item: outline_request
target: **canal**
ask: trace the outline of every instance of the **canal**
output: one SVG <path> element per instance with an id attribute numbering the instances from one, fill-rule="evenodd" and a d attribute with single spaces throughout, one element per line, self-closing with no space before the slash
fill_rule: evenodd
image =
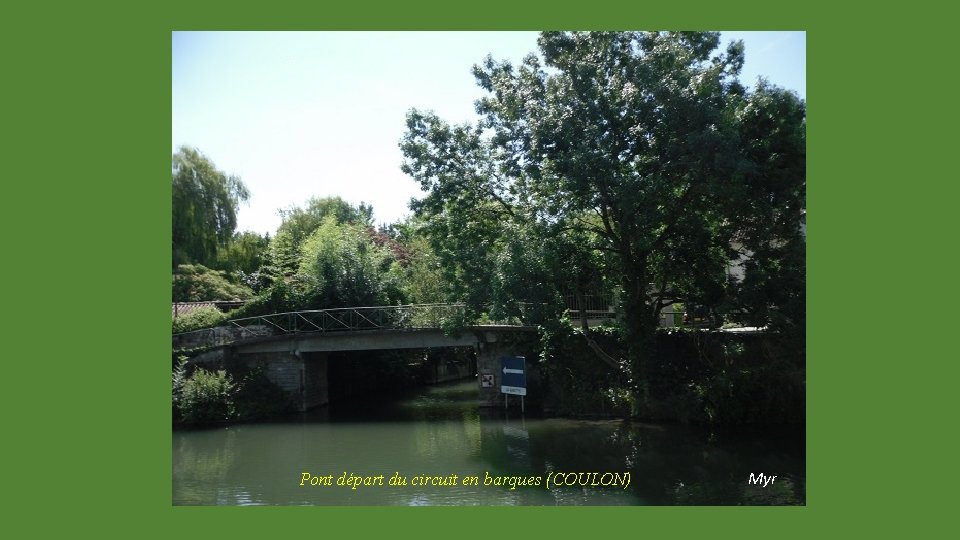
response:
<path id="1" fill-rule="evenodd" d="M 721 429 L 699 426 L 630 423 L 618 420 L 578 420 L 522 416 L 518 410 L 482 409 L 476 404 L 476 381 L 422 388 L 411 394 L 342 402 L 269 422 L 172 432 L 173 503 L 177 505 L 735 505 L 805 504 L 805 443 L 803 426 Z"/>

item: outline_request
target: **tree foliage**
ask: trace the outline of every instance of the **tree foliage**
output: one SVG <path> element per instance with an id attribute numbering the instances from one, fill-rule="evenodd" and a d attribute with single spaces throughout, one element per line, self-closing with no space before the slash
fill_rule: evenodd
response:
<path id="1" fill-rule="evenodd" d="M 762 83 L 751 93 L 737 81 L 745 53 L 739 41 L 718 53 L 718 32 L 544 32 L 538 40 L 541 56 L 528 55 L 519 66 L 489 58 L 474 68 L 475 78 L 488 95 L 477 102 L 478 124 L 450 125 L 432 113 L 411 110 L 402 144 L 404 171 L 420 182 L 426 196 L 411 206 L 427 224 L 426 230 L 451 282 L 471 304 L 549 297 L 551 291 L 600 285 L 615 289 L 622 303 L 622 324 L 636 381 L 643 383 L 643 359 L 653 354 L 652 336 L 663 308 L 680 298 L 693 303 L 720 305 L 731 291 L 726 274 L 733 240 L 740 238 L 758 255 L 776 236 L 796 229 L 805 191 L 805 106 L 794 94 Z"/>
<path id="2" fill-rule="evenodd" d="M 229 280 L 226 271 L 213 270 L 201 265 L 180 265 L 174 270 L 173 279 L 173 302 L 188 302 L 245 300 L 252 296 L 252 291 L 247 287 L 233 283 Z"/>
<path id="3" fill-rule="evenodd" d="M 338 223 L 334 215 L 325 217 L 323 222 L 303 243 L 298 275 L 311 279 L 314 297 L 311 303 L 318 307 L 334 307 L 384 305 L 398 303 L 402 297 L 399 285 L 399 274 L 390 270 L 394 262 L 393 253 L 389 248 L 375 245 L 372 238 L 372 231 L 369 227 L 355 223 Z"/>
<path id="4" fill-rule="evenodd" d="M 226 422 L 236 417 L 236 410 L 235 399 L 237 387 L 232 377 L 224 370 L 212 372 L 199 367 L 190 377 L 183 382 L 179 396 L 175 396 L 174 403 L 178 405 L 180 415 L 184 423 L 191 424 L 214 424 Z"/>
<path id="5" fill-rule="evenodd" d="M 738 318 L 746 323 L 759 326 L 768 325 L 780 331 L 787 331 L 802 337 L 805 326 L 805 257 L 806 253 L 805 222 L 805 107 L 796 95 L 761 81 L 747 102 L 737 111 L 746 166 L 736 194 L 732 199 L 732 213 L 738 216 L 731 235 L 741 250 L 733 255 L 746 257 L 744 282 L 736 283 L 730 302 Z"/>
<path id="6" fill-rule="evenodd" d="M 193 310 L 190 313 L 174 318 L 172 322 L 172 333 L 174 334 L 208 328 L 216 326 L 224 322 L 228 317 L 216 308 L 211 306 L 204 306 Z"/>
<path id="7" fill-rule="evenodd" d="M 172 165 L 173 221 L 173 266 L 193 262 L 208 265 L 215 263 L 218 248 L 227 245 L 237 226 L 237 210 L 239 203 L 249 198 L 249 192 L 238 177 L 228 175 L 217 169 L 213 163 L 196 149 L 185 146 L 173 155 Z"/>
<path id="8" fill-rule="evenodd" d="M 246 274 L 255 272 L 267 263 L 266 255 L 271 239 L 269 234 L 262 236 L 252 231 L 247 231 L 240 233 L 235 233 L 226 246 L 219 248 L 217 256 L 217 268 L 229 272 L 240 272 Z"/>
<path id="9" fill-rule="evenodd" d="M 329 216 L 337 224 L 357 224 L 372 228 L 372 207 L 362 202 L 356 207 L 339 197 L 328 197 L 320 198 L 314 197 L 309 200 L 304 207 L 293 206 L 279 211 L 282 221 L 273 240 L 269 246 L 269 258 L 275 273 L 291 276 L 298 267 L 301 247 L 305 240 L 324 223 Z"/>
<path id="10" fill-rule="evenodd" d="M 238 317 L 299 310 L 402 303 L 406 298 L 400 283 L 403 275 L 392 239 L 372 228 L 372 208 L 362 203 L 355 207 L 337 198 L 310 199 L 305 209 L 295 207 L 283 212 L 284 220 L 269 244 L 266 254 L 269 265 L 261 271 L 271 273 L 271 285 L 263 287 L 256 298 L 235 313 Z"/>

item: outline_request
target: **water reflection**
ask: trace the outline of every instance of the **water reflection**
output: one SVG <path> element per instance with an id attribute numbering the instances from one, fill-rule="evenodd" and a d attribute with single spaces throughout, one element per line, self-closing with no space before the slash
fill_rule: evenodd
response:
<path id="1" fill-rule="evenodd" d="M 711 431 L 700 427 L 559 419 L 543 419 L 476 407 L 475 381 L 426 389 L 402 400 L 342 403 L 275 422 L 205 430 L 176 431 L 173 435 L 173 488 L 175 504 L 230 505 L 268 504 L 275 505 L 657 505 L 805 504 L 805 462 L 803 428 Z M 400 477 L 458 475 L 458 486 L 356 486 L 299 486 L 303 472 L 338 479 L 342 475 Z M 542 478 L 556 472 L 631 472 L 630 488 L 575 485 L 546 490 Z M 486 479 L 541 476 L 540 486 L 483 485 Z M 751 472 L 778 476 L 768 487 L 747 483 Z M 477 476 L 478 486 L 462 485 L 463 477 Z"/>

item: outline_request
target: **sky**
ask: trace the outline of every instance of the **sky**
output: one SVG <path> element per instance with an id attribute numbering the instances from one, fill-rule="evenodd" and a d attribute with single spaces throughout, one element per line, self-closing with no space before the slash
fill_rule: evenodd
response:
<path id="1" fill-rule="evenodd" d="M 405 114 L 410 109 L 432 110 L 449 123 L 476 122 L 474 102 L 485 94 L 472 77 L 470 68 L 488 55 L 517 64 L 527 53 L 536 52 L 536 32 L 174 32 L 172 36 L 172 154 L 182 145 L 196 147 L 222 171 L 239 177 L 250 191 L 251 198 L 238 209 L 238 230 L 273 234 L 281 221 L 277 210 L 304 205 L 310 197 L 339 196 L 352 203 L 371 203 L 377 224 L 394 222 L 409 214 L 409 199 L 422 196 L 418 183 L 400 171 L 402 156 L 398 144 L 405 130 Z M 749 87 L 761 76 L 806 98 L 806 37 L 804 32 L 722 32 L 721 48 L 734 39 L 743 39 L 746 57 L 740 80 Z"/>

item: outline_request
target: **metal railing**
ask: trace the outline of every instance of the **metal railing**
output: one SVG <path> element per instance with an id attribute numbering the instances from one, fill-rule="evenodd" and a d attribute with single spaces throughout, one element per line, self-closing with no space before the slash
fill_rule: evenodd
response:
<path id="1" fill-rule="evenodd" d="M 577 312 L 581 309 L 585 309 L 588 313 L 593 312 L 611 312 L 614 305 L 614 297 L 610 294 L 587 294 L 581 295 L 567 294 L 563 296 L 564 308 L 572 312 Z"/>
<path id="2" fill-rule="evenodd" d="M 281 313 L 228 320 L 218 327 L 173 334 L 174 349 L 194 348 L 204 346 L 219 346 L 250 338 L 295 334 L 387 329 L 435 329 L 463 323 L 466 313 L 464 304 L 414 304 L 410 305 L 353 307 Z"/>
<path id="3" fill-rule="evenodd" d="M 437 328 L 451 323 L 464 316 L 464 304 L 413 304 L 411 305 L 355 307 L 312 310 L 284 313 L 230 320 L 228 324 L 236 328 L 257 327 L 264 326 L 280 334 L 311 332 L 350 331 L 371 329 L 422 328 Z"/>
<path id="4" fill-rule="evenodd" d="M 484 316 L 481 322 L 467 320 L 467 310 L 464 304 L 439 304 L 351 307 L 300 311 L 231 319 L 217 327 L 173 334 L 174 350 L 219 346 L 253 338 L 297 334 L 393 329 L 431 329 L 461 326 L 469 324 L 507 326 L 521 326 L 537 324 L 544 315 L 535 304 L 519 303 L 519 316 L 494 320 Z M 565 298 L 565 311 L 573 321 L 579 321 L 582 311 L 591 325 L 611 322 L 617 315 L 608 297 L 596 296 L 582 296 L 579 301 L 571 297 Z M 664 313 L 661 318 L 661 326 L 688 326 L 680 314 Z"/>
<path id="5" fill-rule="evenodd" d="M 525 326 L 539 323 L 544 315 L 536 304 L 519 303 L 519 316 L 494 320 L 484 316 L 483 321 L 467 320 L 467 310 L 465 304 L 420 304 L 337 308 L 281 313 L 228 320 L 220 326 L 173 335 L 173 348 L 177 350 L 221 346 L 248 339 L 282 335 L 388 329 L 434 329 L 470 325 Z M 617 314 L 610 304 L 609 299 L 584 296 L 579 303 L 571 298 L 566 299 L 565 311 L 573 322 L 580 321 L 581 307 L 590 325 L 605 324 L 615 319 Z M 684 317 L 683 313 L 661 312 L 660 327 L 711 328 L 709 321 Z"/>

